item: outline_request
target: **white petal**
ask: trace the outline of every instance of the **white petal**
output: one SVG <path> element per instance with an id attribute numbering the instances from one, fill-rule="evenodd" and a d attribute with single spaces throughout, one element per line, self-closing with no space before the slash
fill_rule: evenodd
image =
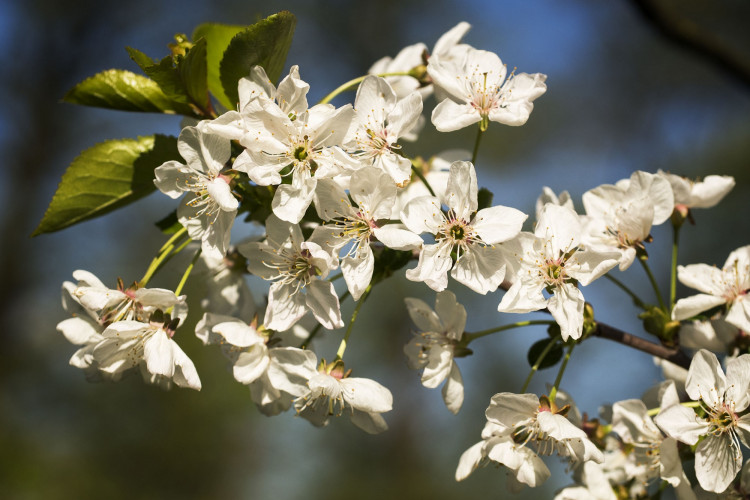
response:
<path id="1" fill-rule="evenodd" d="M 734 479 L 742 467 L 742 455 L 739 448 L 733 445 L 730 435 L 725 434 L 709 435 L 697 445 L 695 460 L 695 470 L 698 481 L 702 488 L 708 491 L 719 493 L 724 492 Z"/>
<path id="2" fill-rule="evenodd" d="M 315 280 L 306 287 L 306 305 L 310 309 L 317 320 L 327 329 L 331 329 L 340 328 L 344 326 L 341 316 L 339 301 L 334 289 L 333 283 L 322 280 Z"/>
<path id="3" fill-rule="evenodd" d="M 390 411 L 392 407 L 393 400 L 391 392 L 385 387 L 371 379 L 351 377 L 343 379 L 340 382 L 343 390 L 342 395 L 346 403 L 356 409 L 366 412 L 380 413 Z"/>
<path id="4" fill-rule="evenodd" d="M 555 287 L 554 294 L 549 300 L 547 306 L 553 317 L 560 327 L 562 338 L 565 342 L 570 337 L 577 339 L 581 337 L 583 325 L 583 313 L 585 302 L 583 295 L 579 289 L 571 284 L 563 284 L 563 285 Z"/>
<path id="5" fill-rule="evenodd" d="M 462 377 L 457 364 L 453 361 L 449 375 L 446 379 L 445 383 L 442 389 L 442 396 L 447 408 L 454 414 L 457 414 L 461 407 L 464 399 L 464 389 Z"/>
<path id="6" fill-rule="evenodd" d="M 207 184 L 207 191 L 210 197 L 220 206 L 222 210 L 229 211 L 233 211 L 237 209 L 239 205 L 238 200 L 232 195 L 230 187 L 227 181 L 222 177 L 216 177 Z"/>
<path id="7" fill-rule="evenodd" d="M 484 457 L 483 450 L 485 442 L 481 441 L 474 444 L 461 455 L 456 471 L 455 476 L 456 481 L 461 481 L 467 478 L 479 465 Z"/>
<path id="8" fill-rule="evenodd" d="M 515 237 L 520 233 L 522 226 L 528 215 L 516 209 L 502 206 L 496 206 L 480 210 L 472 222 L 472 226 L 477 233 L 485 243 L 492 244 L 503 242 Z"/>
<path id="9" fill-rule="evenodd" d="M 431 116 L 431 120 L 436 129 L 441 132 L 449 132 L 456 131 L 481 121 L 481 116 L 478 111 L 468 104 L 458 104 L 449 99 L 445 99 L 434 108 Z"/>
<path id="10" fill-rule="evenodd" d="M 701 399 L 711 407 L 718 407 L 722 402 L 727 386 L 727 382 L 724 374 L 716 355 L 704 349 L 695 353 L 688 372 L 685 389 L 690 398 L 697 401 Z"/>
<path id="11" fill-rule="evenodd" d="M 375 237 L 387 247 L 397 250 L 413 250 L 419 248 L 423 243 L 423 239 L 411 231 L 399 228 L 389 224 L 372 230 Z"/>
<path id="12" fill-rule="evenodd" d="M 699 294 L 693 296 L 678 300 L 672 312 L 672 319 L 679 320 L 688 319 L 712 308 L 727 303 L 725 298 L 718 296 L 703 294 Z"/>

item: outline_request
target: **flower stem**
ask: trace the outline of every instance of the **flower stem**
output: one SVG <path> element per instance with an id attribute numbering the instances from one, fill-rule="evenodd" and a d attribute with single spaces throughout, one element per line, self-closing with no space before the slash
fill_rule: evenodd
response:
<path id="1" fill-rule="evenodd" d="M 323 104 L 327 103 L 340 94 L 346 91 L 352 90 L 358 86 L 366 77 L 372 75 L 364 75 L 351 80 L 341 85 L 318 102 L 319 104 Z M 393 72 L 391 73 L 383 73 L 375 75 L 380 77 L 399 76 L 410 76 L 410 72 Z"/>
<path id="2" fill-rule="evenodd" d="M 682 226 L 673 225 L 673 234 L 672 257 L 671 267 L 670 284 L 670 307 L 668 312 L 671 312 L 674 307 L 676 299 L 676 288 L 677 266 L 679 235 L 680 227 Z"/>
<path id="3" fill-rule="evenodd" d="M 645 258 L 639 258 L 638 259 L 641 263 L 649 279 L 657 297 L 660 306 L 665 312 L 668 311 L 657 283 L 647 263 Z"/>
<path id="4" fill-rule="evenodd" d="M 520 392 L 525 393 L 534 375 L 538 370 L 545 358 L 561 337 L 558 335 L 551 339 L 540 354 L 532 367 L 530 372 L 527 377 Z"/>
<path id="5" fill-rule="evenodd" d="M 465 338 L 467 338 L 467 344 L 474 340 L 490 334 L 507 330 L 519 327 L 535 325 L 550 325 L 556 323 L 551 320 L 529 320 L 525 321 L 520 321 L 515 323 L 503 325 L 493 328 L 473 333 L 465 332 Z"/>
<path id="6" fill-rule="evenodd" d="M 701 402 L 699 401 L 689 401 L 687 402 L 683 402 L 679 404 L 682 406 L 692 408 L 700 408 L 701 406 Z M 649 416 L 653 416 L 657 415 L 660 411 L 662 407 L 656 407 L 658 408 L 653 408 L 648 410 L 647 413 Z"/>
<path id="7" fill-rule="evenodd" d="M 622 290 L 631 297 L 635 304 L 642 309 L 646 309 L 645 303 L 633 292 L 625 285 L 621 281 L 614 277 L 609 274 L 605 274 L 604 277 L 608 279 Z"/>
<path id="8" fill-rule="evenodd" d="M 353 326 L 358 316 L 360 308 L 364 303 L 371 289 L 371 284 L 365 290 L 360 299 L 357 303 L 353 312 L 351 319 L 344 336 L 338 349 L 335 360 L 343 359 L 343 356 L 346 349 L 349 337 L 353 328 Z"/>
<path id="9" fill-rule="evenodd" d="M 564 357 L 552 389 L 550 392 L 549 397 L 550 402 L 554 403 L 555 399 L 557 393 L 564 373 L 573 350 L 576 344 L 574 343 L 569 346 L 569 347 Z"/>
<path id="10" fill-rule="evenodd" d="M 187 268 L 186 269 L 175 291 L 175 295 L 179 296 L 187 281 L 194 267 L 197 260 L 201 254 L 202 250 L 199 248 L 196 252 Z"/>
<path id="11" fill-rule="evenodd" d="M 486 127 L 483 128 L 481 122 L 477 133 L 477 134 L 472 155 L 472 159 L 471 161 L 475 166 L 478 153 L 480 142 L 483 134 L 486 129 Z"/>
<path id="12" fill-rule="evenodd" d="M 175 247 L 176 242 L 180 240 L 187 233 L 184 227 L 175 233 L 161 248 L 158 255 L 153 259 L 143 277 L 139 283 L 139 287 L 145 287 L 156 272 L 168 259 Z M 178 249 L 181 250 L 186 245 L 183 245 Z"/>
<path id="13" fill-rule="evenodd" d="M 421 170 L 416 167 L 412 164 L 412 170 L 417 177 L 422 181 L 432 196 L 436 196 L 436 195 L 433 189 L 421 171 Z"/>

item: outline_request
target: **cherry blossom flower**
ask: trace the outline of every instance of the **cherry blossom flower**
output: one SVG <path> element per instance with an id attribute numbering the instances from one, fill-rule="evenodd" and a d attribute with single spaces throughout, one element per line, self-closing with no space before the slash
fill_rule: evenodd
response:
<path id="1" fill-rule="evenodd" d="M 469 162 L 454 162 L 451 166 L 447 189 L 443 202 L 449 209 L 447 214 L 442 211 L 440 200 L 432 196 L 418 197 L 408 203 L 402 214 L 402 221 L 412 231 L 417 234 L 428 232 L 435 235 L 435 244 L 425 245 L 421 251 L 417 267 L 406 271 L 406 277 L 413 281 L 423 281 L 435 291 L 441 291 L 447 287 L 447 272 L 453 268 L 451 275 L 458 281 L 480 294 L 496 290 L 505 277 L 505 261 L 499 249 L 494 244 L 509 240 L 518 234 L 527 215 L 513 208 L 498 205 L 477 211 L 477 180 L 473 164 Z M 456 251 L 456 260 L 454 265 L 451 256 L 452 251 Z"/>
<path id="2" fill-rule="evenodd" d="M 461 39 L 470 30 L 471 26 L 468 22 L 460 22 L 440 37 L 435 44 L 432 53 L 428 56 L 428 47 L 423 43 L 414 44 L 404 48 L 393 58 L 386 56 L 375 62 L 368 71 L 369 74 L 375 74 L 399 72 L 408 72 L 424 66 L 426 57 L 437 56 L 447 60 L 463 53 L 470 46 L 460 43 Z M 417 78 L 410 76 L 391 76 L 385 78 L 396 94 L 399 100 L 418 90 L 424 100 L 432 93 L 432 85 L 422 86 Z"/>
<path id="3" fill-rule="evenodd" d="M 539 456 L 554 453 L 569 458 L 575 465 L 592 460 L 601 464 L 604 458 L 602 453 L 588 438 L 584 431 L 569 421 L 565 416 L 570 409 L 569 405 L 559 408 L 544 395 L 541 399 L 533 394 L 500 393 L 493 396 L 485 414 L 488 421 L 482 433 L 482 441 L 469 448 L 461 457 L 455 478 L 460 481 L 466 477 L 475 469 L 491 460 L 509 468 L 509 490 L 518 491 L 525 485 L 536 487 L 550 477 L 550 471 Z"/>
<path id="4" fill-rule="evenodd" d="M 231 178 L 222 172 L 230 157 L 231 152 L 230 141 L 217 135 L 202 132 L 200 127 L 186 127 L 181 132 L 178 141 L 178 149 L 187 164 L 182 164 L 176 161 L 169 161 L 156 168 L 154 183 L 158 189 L 175 200 L 186 192 L 190 193 L 177 209 L 178 219 L 193 240 L 200 240 L 203 252 L 218 258 L 224 257 L 229 245 L 231 230 L 239 203 L 232 193 L 230 185 Z"/>
<path id="5" fill-rule="evenodd" d="M 421 380 L 424 387 L 435 388 L 443 382 L 442 396 L 447 408 L 455 415 L 460 410 L 464 397 L 463 379 L 454 358 L 456 347 L 463 337 L 467 314 L 465 308 L 457 302 L 454 294 L 447 290 L 437 293 L 434 310 L 421 300 L 414 298 L 406 298 L 405 302 L 410 316 L 418 330 L 404 349 L 410 369 L 423 369 Z"/>
<path id="6" fill-rule="evenodd" d="M 693 264 L 685 266 L 678 266 L 678 278 L 680 282 L 687 286 L 698 290 L 702 293 L 678 300 L 672 312 L 672 319 L 677 320 L 686 319 L 718 306 L 726 305 L 727 309 L 725 320 L 729 323 L 747 332 L 750 331 L 750 301 L 747 296 L 750 289 L 750 245 L 735 249 L 728 257 L 722 269 L 704 264 Z"/>
<path id="7" fill-rule="evenodd" d="M 308 391 L 294 402 L 299 415 L 317 426 L 327 425 L 330 416 L 339 416 L 344 413 L 348 414 L 353 424 L 372 435 L 387 430 L 387 425 L 381 414 L 391 410 L 393 401 L 391 392 L 379 383 L 367 378 L 350 377 L 351 370 L 346 371 L 343 362 L 339 360 L 329 364 L 322 360 L 317 373 L 311 375 L 307 383 Z"/>
<path id="8" fill-rule="evenodd" d="M 371 165 L 387 173 L 396 185 L 404 185 L 411 177 L 411 161 L 398 154 L 400 147 L 398 139 L 414 127 L 422 111 L 422 97 L 417 93 L 413 93 L 399 101 L 390 85 L 382 78 L 368 75 L 357 90 L 354 107 L 356 114 L 356 126 L 351 136 L 355 144 L 350 149 L 351 154 L 366 166 Z"/>
<path id="9" fill-rule="evenodd" d="M 612 408 L 612 429 L 626 445 L 632 447 L 632 452 L 628 454 L 628 461 L 625 465 L 627 474 L 645 484 L 659 478 L 666 481 L 682 493 L 677 496 L 682 499 L 689 497 L 692 492 L 689 482 L 683 470 L 675 438 L 664 436 L 649 415 L 645 404 L 638 398 L 615 403 Z M 661 390 L 660 408 L 667 408 L 680 403 L 674 382 L 669 381 Z"/>
<path id="10" fill-rule="evenodd" d="M 304 113 L 308 107 L 306 96 L 309 90 L 309 85 L 300 79 L 298 65 L 291 66 L 289 73 L 279 84 L 278 88 L 274 87 L 263 67 L 258 65 L 251 68 L 249 77 L 241 78 L 238 83 L 238 94 L 239 98 L 238 111 L 232 110 L 225 113 L 213 120 L 201 122 L 200 126 L 205 131 L 228 139 L 247 142 L 247 136 L 253 134 L 253 120 L 248 116 L 252 110 L 259 109 L 249 105 L 261 97 L 276 103 L 283 113 L 291 118 Z"/>
<path id="11" fill-rule="evenodd" d="M 366 167 L 352 174 L 349 195 L 356 205 L 351 206 L 348 196 L 338 184 L 331 180 L 321 180 L 318 185 L 316 206 L 319 216 L 328 223 L 315 228 L 311 240 L 338 256 L 340 250 L 345 248 L 346 254 L 340 263 L 343 275 L 353 299 L 358 300 L 370 283 L 374 268 L 375 260 L 370 241 L 374 238 L 389 247 L 398 250 L 408 250 L 419 248 L 422 243 L 421 238 L 410 231 L 401 228 L 394 224 L 384 224 L 378 221 L 389 220 L 396 198 L 396 187 L 388 175 L 374 167 Z"/>
<path id="12" fill-rule="evenodd" d="M 238 245 L 238 249 L 248 260 L 248 271 L 266 280 L 275 282 L 270 287 L 264 327 L 278 331 L 289 330 L 309 309 L 324 328 L 331 329 L 343 327 L 338 299 L 332 283 L 325 280 L 329 272 L 339 266 L 337 260 L 316 243 L 304 240 L 301 230 L 298 225 L 283 221 L 272 214 L 266 221 L 267 238 L 266 243 L 251 242 Z"/>
<path id="13" fill-rule="evenodd" d="M 547 308 L 560 326 L 563 340 L 571 338 L 578 339 L 582 334 L 584 319 L 583 315 L 585 300 L 577 285 L 587 285 L 617 265 L 618 254 L 610 252 L 601 252 L 584 248 L 581 241 L 582 225 L 577 214 L 569 208 L 547 203 L 541 213 L 534 233 L 522 233 L 514 240 L 505 245 L 506 251 L 517 259 L 517 271 L 512 285 L 503 297 L 498 307 L 500 312 L 524 313 Z M 553 294 L 549 299 L 545 298 L 543 291 Z"/>
<path id="14" fill-rule="evenodd" d="M 662 409 L 655 419 L 658 426 L 669 436 L 692 446 L 698 444 L 695 453 L 695 470 L 698 481 L 703 489 L 718 493 L 723 492 L 734 479 L 742 466 L 741 442 L 747 446 L 750 441 L 750 415 L 741 415 L 750 403 L 750 355 L 743 355 L 728 361 L 726 376 L 716 356 L 707 350 L 699 350 L 691 362 L 686 383 L 686 392 L 693 401 L 699 401 L 703 410 L 703 416 L 699 416 L 693 409 L 677 404 Z"/>
<path id="15" fill-rule="evenodd" d="M 707 176 L 701 181 L 693 181 L 684 177 L 659 170 L 657 174 L 663 177 L 669 181 L 673 191 L 675 207 L 683 207 L 687 209 L 694 208 L 710 208 L 718 204 L 732 189 L 735 185 L 735 181 L 733 177 L 729 176 L 711 175 Z"/>
<path id="16" fill-rule="evenodd" d="M 156 288 L 142 288 L 135 283 L 126 289 L 123 282 L 119 280 L 117 289 L 111 289 L 104 285 L 98 278 L 88 271 L 78 270 L 73 272 L 73 277 L 78 280 L 78 285 L 72 290 L 72 294 L 80 305 L 85 308 L 89 317 L 94 317 L 101 326 L 105 327 L 114 322 L 125 320 L 147 321 L 152 313 L 159 309 L 163 311 L 173 307 L 173 316 L 183 321 L 187 315 L 186 296 L 177 297 L 171 290 Z"/>
<path id="17" fill-rule="evenodd" d="M 644 243 L 650 240 L 651 227 L 665 222 L 673 212 L 674 198 L 669 182 L 662 177 L 642 171 L 633 172 L 629 179 L 623 179 L 615 185 L 603 185 L 586 192 L 582 197 L 586 214 L 585 243 L 592 248 L 602 251 L 615 251 L 620 253 L 619 268 L 622 272 L 630 266 L 639 252 L 645 252 Z"/>
<path id="18" fill-rule="evenodd" d="M 262 95 L 251 102 L 243 112 L 243 118 L 248 131 L 239 141 L 247 150 L 240 154 L 233 165 L 234 169 L 247 173 L 251 180 L 259 185 L 278 185 L 271 204 L 274 212 L 280 219 L 294 223 L 299 222 L 312 201 L 318 178 L 331 178 L 348 170 L 359 168 L 359 162 L 351 158 L 342 148 L 355 115 L 350 104 L 338 109 L 329 104 L 321 104 L 307 109 L 307 102 L 295 94 L 293 105 L 284 101 L 278 103 Z M 291 183 L 282 183 L 282 175 L 291 177 Z"/>
<path id="19" fill-rule="evenodd" d="M 196 326 L 196 335 L 205 345 L 214 344 L 220 345 L 226 357 L 232 362 L 234 378 L 239 382 L 249 386 L 252 400 L 265 415 L 275 415 L 288 409 L 296 398 L 305 394 L 307 390 L 307 380 L 316 369 L 316 357 L 311 351 L 290 347 L 277 346 L 270 348 L 270 338 L 267 334 L 261 335 L 253 324 L 248 324 L 239 319 L 227 316 L 206 313 Z"/>
<path id="20" fill-rule="evenodd" d="M 446 132 L 457 130 L 479 122 L 482 130 L 486 129 L 490 121 L 516 126 L 525 124 L 533 108 L 533 101 L 546 91 L 546 75 L 538 73 L 531 75 L 524 73 L 512 74 L 506 79 L 507 69 L 498 56 L 491 52 L 474 49 L 465 50 L 460 59 L 446 60 L 438 55 L 431 57 L 427 69 L 436 87 L 440 87 L 448 97 L 440 102 L 432 112 L 432 122 L 439 131 Z"/>
<path id="21" fill-rule="evenodd" d="M 201 383 L 193 363 L 172 338 L 180 319 L 172 320 L 169 315 L 162 316 L 158 310 L 149 322 L 125 320 L 112 323 L 102 333 L 103 340 L 96 345 L 93 351 L 93 357 L 102 371 L 114 376 L 132 368 L 140 367 L 144 372 L 144 377 L 151 382 L 167 387 L 172 384 L 197 390 L 201 390 Z"/>

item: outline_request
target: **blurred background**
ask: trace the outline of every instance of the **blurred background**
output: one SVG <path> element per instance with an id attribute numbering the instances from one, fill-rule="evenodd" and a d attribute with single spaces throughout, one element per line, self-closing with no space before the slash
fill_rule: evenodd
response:
<path id="1" fill-rule="evenodd" d="M 580 195 L 595 186 L 628 177 L 635 170 L 666 170 L 691 177 L 713 174 L 734 175 L 738 186 L 716 209 L 695 211 L 696 226 L 683 228 L 680 261 L 722 265 L 729 252 L 750 242 L 748 214 L 750 142 L 750 4 L 743 0 L 668 0 L 649 2 L 637 0 L 597 1 L 382 0 L 377 2 L 217 0 L 213 1 L 7 0 L 0 2 L 0 59 L 5 77 L 0 80 L 0 139 L 5 156 L 0 177 L 0 498 L 276 498 L 504 498 L 505 471 L 488 466 L 459 484 L 452 478 L 461 453 L 478 440 L 490 396 L 500 391 L 518 391 L 528 371 L 527 347 L 547 334 L 543 329 L 525 328 L 486 337 L 473 344 L 474 355 L 460 360 L 467 398 L 457 417 L 445 410 L 439 391 L 422 388 L 418 374 L 407 369 L 402 350 L 411 333 L 402 297 L 419 296 L 432 305 L 435 294 L 399 275 L 376 288 L 364 308 L 347 351 L 347 366 L 388 386 L 394 393 L 394 410 L 385 415 L 391 430 L 379 436 L 368 436 L 342 418 L 319 430 L 290 412 L 271 419 L 261 416 L 217 349 L 204 348 L 190 331 L 201 310 L 193 299 L 190 322 L 175 338 L 197 365 L 204 389 L 162 391 L 133 376 L 117 384 L 90 384 L 67 361 L 75 350 L 54 328 L 66 316 L 60 305 L 60 287 L 76 268 L 88 269 L 112 287 L 119 275 L 127 282 L 139 279 L 164 239 L 152 223 L 171 210 L 175 203 L 158 193 L 112 215 L 30 240 L 29 235 L 41 218 L 67 165 L 84 149 L 106 139 L 179 132 L 178 118 L 77 107 L 59 102 L 66 91 L 85 78 L 108 68 L 138 69 L 123 49 L 129 45 L 159 59 L 175 33 L 189 33 L 202 21 L 248 24 L 284 8 L 299 18 L 287 64 L 298 64 L 313 103 L 343 82 L 365 73 L 373 62 L 421 40 L 431 48 L 440 35 L 463 19 L 474 26 L 465 40 L 473 46 L 495 52 L 517 71 L 547 73 L 548 92 L 538 100 L 528 124 L 517 129 L 493 124 L 483 140 L 477 164 L 479 183 L 495 192 L 495 202 L 531 212 L 543 185 L 570 192 L 581 210 Z M 591 417 L 601 405 L 638 396 L 661 377 L 650 356 L 595 337 L 576 349 L 562 385 Z M 629 299 L 603 279 L 584 290 L 600 320 L 642 336 L 643 332 Z M 469 310 L 469 332 L 542 315 L 498 315 L 499 293 L 479 298 L 452 282 L 450 287 Z M 405 144 L 406 153 L 430 156 L 448 148 L 472 148 L 475 129 L 440 135 L 428 124 L 418 145 Z M 663 290 L 668 290 L 670 228 L 658 227 L 648 252 Z M 551 498 L 555 490 L 571 482 L 557 458 L 549 457 L 553 476 L 542 488 L 525 491 L 519 498 Z M 649 301 L 655 300 L 639 265 L 620 277 Z M 186 263 L 177 261 L 152 283 L 173 289 Z M 319 346 L 319 356 L 332 357 L 342 332 L 332 332 Z M 530 389 L 541 394 L 557 373 L 554 368 L 539 373 Z M 194 298 L 202 291 L 201 284 L 193 279 L 186 290 Z M 686 41 L 664 36 L 672 29 L 690 34 Z"/>

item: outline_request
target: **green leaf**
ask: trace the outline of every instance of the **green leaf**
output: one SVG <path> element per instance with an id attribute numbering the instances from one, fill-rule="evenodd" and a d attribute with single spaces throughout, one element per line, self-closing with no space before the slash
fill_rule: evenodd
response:
<path id="1" fill-rule="evenodd" d="M 76 104 L 120 110 L 127 111 L 154 112 L 171 114 L 178 113 L 185 114 L 186 109 L 190 113 L 189 107 L 173 101 L 162 90 L 156 82 L 144 76 L 133 73 L 129 71 L 111 69 L 97 74 L 81 82 L 68 92 L 62 99 L 66 102 Z"/>
<path id="2" fill-rule="evenodd" d="M 156 62 L 148 56 L 142 52 L 138 50 L 131 47 L 126 47 L 126 50 L 131 58 L 141 69 L 145 70 L 145 68 L 154 65 Z"/>
<path id="3" fill-rule="evenodd" d="M 177 147 L 177 138 L 169 136 L 155 135 L 130 139 L 110 140 L 98 144 L 86 150 L 73 161 L 63 176 L 59 186 L 42 220 L 31 236 L 57 231 L 80 222 L 108 213 L 135 201 L 156 189 L 153 183 L 155 168 L 170 160 L 181 160 Z"/>
<path id="4" fill-rule="evenodd" d="M 200 39 L 195 42 L 178 64 L 178 70 L 186 91 L 191 100 L 202 110 L 208 110 L 210 107 L 210 100 L 208 91 L 207 76 L 207 43 L 205 39 Z"/>
<path id="5" fill-rule="evenodd" d="M 183 227 L 177 218 L 176 209 L 166 216 L 155 223 L 156 227 L 160 229 L 162 233 L 167 234 L 173 234 Z"/>
<path id="6" fill-rule="evenodd" d="M 193 40 L 204 38 L 207 43 L 206 51 L 207 67 L 207 81 L 209 90 L 223 106 L 229 109 L 235 109 L 224 92 L 220 77 L 220 64 L 226 50 L 233 37 L 245 29 L 245 26 L 229 25 L 214 23 L 206 23 L 198 26 L 194 31 L 192 35 Z"/>
<path id="7" fill-rule="evenodd" d="M 557 343 L 546 355 L 539 367 L 539 370 L 551 367 L 558 363 L 562 357 L 563 353 L 563 344 Z M 530 348 L 527 354 L 527 359 L 529 366 L 533 367 L 539 357 L 552 339 L 546 338 L 534 343 Z"/>
<path id="8" fill-rule="evenodd" d="M 185 55 L 167 56 L 157 63 L 143 53 L 128 46 L 127 50 L 130 56 L 152 80 L 156 82 L 167 97 L 176 102 L 183 104 L 183 108 L 190 111 L 183 113 L 192 116 L 198 116 L 202 113 L 207 113 L 210 108 L 210 100 L 208 92 L 207 79 L 206 44 L 205 39 L 201 39 L 194 44 L 186 51 Z M 190 104 L 194 105 L 198 109 L 194 111 Z"/>
<path id="9" fill-rule="evenodd" d="M 234 36 L 226 50 L 220 65 L 220 78 L 225 93 L 229 100 L 230 105 L 227 109 L 234 109 L 239 100 L 238 93 L 238 83 L 240 79 L 249 75 L 252 67 L 256 65 L 261 65 L 272 82 L 277 82 L 283 69 L 288 51 L 291 45 L 296 19 L 290 12 L 283 11 L 258 22 Z"/>

